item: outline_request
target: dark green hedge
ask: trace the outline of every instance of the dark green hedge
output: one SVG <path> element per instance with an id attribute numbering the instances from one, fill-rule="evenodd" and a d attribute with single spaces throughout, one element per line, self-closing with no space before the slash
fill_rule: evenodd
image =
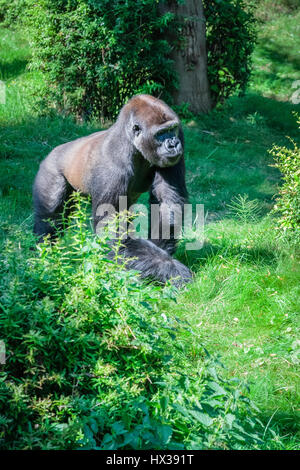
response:
<path id="1" fill-rule="evenodd" d="M 114 117 L 126 99 L 137 93 L 145 93 L 155 94 L 165 91 L 165 97 L 171 92 L 176 80 L 172 62 L 168 57 L 171 48 L 164 36 L 172 17 L 169 13 L 161 17 L 157 10 L 158 2 L 151 0 L 136 1 L 102 0 L 80 0 L 67 2 L 60 0 L 41 0 L 40 2 L 28 1 L 28 18 L 31 27 L 34 53 L 33 64 L 46 72 L 49 85 L 48 96 L 51 96 L 61 109 L 72 112 L 83 118 L 91 116 L 102 117 Z"/>
<path id="2" fill-rule="evenodd" d="M 78 117 L 87 118 L 92 116 L 113 118 L 118 112 L 123 103 L 132 95 L 143 92 L 159 95 L 172 104 L 172 93 L 177 84 L 177 79 L 173 62 L 170 58 L 172 44 L 168 43 L 169 32 L 178 27 L 172 13 L 161 14 L 158 0 L 67 0 L 15 0 L 11 3 L 6 0 L 0 0 L 0 17 L 6 16 L 6 22 L 15 23 L 16 14 L 28 24 L 33 48 L 33 66 L 45 71 L 48 86 L 45 90 L 45 96 L 48 102 L 66 112 L 75 113 Z M 214 105 L 221 101 L 237 89 L 244 90 L 250 75 L 251 55 L 254 43 L 254 17 L 245 0 L 204 0 L 205 13 L 207 25 L 208 72 Z"/>

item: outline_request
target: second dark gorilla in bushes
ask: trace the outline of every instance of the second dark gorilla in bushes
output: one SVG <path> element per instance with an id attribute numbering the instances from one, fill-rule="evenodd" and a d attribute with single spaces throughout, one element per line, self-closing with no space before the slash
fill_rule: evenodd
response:
<path id="1" fill-rule="evenodd" d="M 35 217 L 34 231 L 42 240 L 45 235 L 54 233 L 55 228 L 54 224 L 58 222 L 63 208 L 63 204 L 74 189 L 90 195 L 92 199 L 94 229 L 97 231 L 97 226 L 103 217 L 100 205 L 111 204 L 119 210 L 119 196 L 128 196 L 128 207 L 136 201 L 142 192 L 150 191 L 150 204 L 159 204 L 160 230 L 164 221 L 171 224 L 171 238 L 163 239 L 161 235 L 158 239 L 124 239 L 122 251 L 128 260 L 127 267 L 140 270 L 143 277 L 150 277 L 163 282 L 172 278 L 178 278 L 175 282 L 179 285 L 191 279 L 191 273 L 187 267 L 171 257 L 176 247 L 174 232 L 175 217 L 170 218 L 169 210 L 176 205 L 182 207 L 187 197 L 185 181 L 185 169 L 183 151 L 183 134 L 178 116 L 162 101 L 149 95 L 139 95 L 132 98 L 122 109 L 115 124 L 107 130 L 94 133 L 90 135 L 56 147 L 41 164 L 34 183 L 33 193 Z"/>

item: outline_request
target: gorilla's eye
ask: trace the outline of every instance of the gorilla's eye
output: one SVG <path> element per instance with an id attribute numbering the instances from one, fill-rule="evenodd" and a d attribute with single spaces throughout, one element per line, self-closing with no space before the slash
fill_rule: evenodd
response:
<path id="1" fill-rule="evenodd" d="M 139 125 L 135 124 L 133 127 L 133 132 L 137 135 L 139 135 L 141 131 L 141 127 Z"/>
<path id="2" fill-rule="evenodd" d="M 163 142 L 165 140 L 176 136 L 174 130 L 169 131 L 167 130 L 168 131 L 163 131 L 156 134 L 156 140 L 160 141 L 158 142 Z"/>
<path id="3" fill-rule="evenodd" d="M 178 127 L 176 126 L 174 126 L 174 127 L 162 129 L 162 130 L 156 133 L 155 137 L 157 141 L 162 142 L 166 139 L 174 137 L 178 137 L 179 131 Z"/>
<path id="4" fill-rule="evenodd" d="M 166 138 L 171 137 L 171 133 L 166 132 L 163 132 L 156 134 L 156 140 L 160 141 L 158 142 L 163 142 Z"/>

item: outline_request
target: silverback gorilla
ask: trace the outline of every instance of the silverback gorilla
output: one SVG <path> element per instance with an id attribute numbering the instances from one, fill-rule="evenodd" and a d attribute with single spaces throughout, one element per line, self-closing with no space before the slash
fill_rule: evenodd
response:
<path id="1" fill-rule="evenodd" d="M 42 162 L 34 182 L 33 195 L 35 219 L 34 224 L 34 233 L 40 236 L 40 242 L 46 234 L 54 235 L 55 229 L 54 224 L 58 222 L 64 203 L 73 190 L 77 190 L 92 197 L 93 222 L 95 231 L 101 218 L 97 209 L 103 204 L 112 204 L 117 210 L 119 206 L 119 196 L 127 196 L 128 207 L 136 201 L 142 192 L 150 191 L 150 204 L 159 204 L 159 219 L 160 231 L 157 239 L 128 238 L 123 241 L 122 252 L 128 260 L 127 267 L 141 271 L 141 277 L 148 277 L 164 282 L 175 277 L 175 284 L 180 285 L 191 280 L 191 272 L 186 266 L 171 257 L 177 247 L 174 235 L 174 218 L 170 217 L 170 209 L 175 205 L 182 207 L 187 198 L 183 149 L 183 133 L 178 116 L 162 101 L 149 95 L 136 95 L 121 110 L 117 120 L 110 128 L 56 147 Z M 161 226 L 164 222 L 164 217 L 168 217 L 171 233 L 170 239 L 164 239 L 161 235 Z"/>

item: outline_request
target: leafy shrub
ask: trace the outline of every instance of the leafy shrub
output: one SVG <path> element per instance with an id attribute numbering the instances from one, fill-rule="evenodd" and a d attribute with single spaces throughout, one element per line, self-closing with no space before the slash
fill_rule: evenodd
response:
<path id="1" fill-rule="evenodd" d="M 46 71 L 49 88 L 48 93 L 61 109 L 75 113 L 81 117 L 114 117 L 127 99 L 137 93 L 157 94 L 164 90 L 165 99 L 173 88 L 176 80 L 171 60 L 167 57 L 171 47 L 163 36 L 173 16 L 171 14 L 159 15 L 157 10 L 158 2 L 150 0 L 145 0 L 141 2 L 112 0 L 79 0 L 75 2 L 65 2 L 61 0 L 42 0 L 38 2 L 29 0 L 28 21 L 31 26 L 34 56 L 33 65 Z"/>
<path id="2" fill-rule="evenodd" d="M 244 91 L 250 77 L 251 69 L 251 55 L 253 51 L 255 43 L 255 21 L 253 13 L 253 8 L 244 0 L 204 0 L 204 10 L 206 18 L 207 34 L 208 74 L 209 81 L 211 88 L 211 93 L 214 104 L 221 102 L 236 90 Z"/>
<path id="3" fill-rule="evenodd" d="M 296 143 L 292 141 L 293 148 L 290 148 L 274 146 L 270 153 L 272 154 L 275 160 L 274 166 L 278 168 L 282 174 L 283 184 L 279 190 L 279 197 L 278 197 L 273 211 L 279 215 L 279 229 L 289 238 L 299 245 L 300 241 L 300 150 Z M 298 122 L 300 125 L 300 120 Z"/>
<path id="4" fill-rule="evenodd" d="M 163 288 L 141 282 L 135 272 L 127 271 L 115 260 L 107 260 L 108 245 L 105 234 L 97 239 L 91 234 L 85 215 L 85 204 L 76 196 L 76 208 L 69 227 L 55 244 L 42 244 L 36 254 L 29 250 L 33 242 L 31 234 L 19 233 L 19 244 L 7 241 L 0 255 L 0 337 L 6 345 L 6 363 L 0 367 L 0 449 L 68 449 L 72 448 L 117 449 L 235 448 L 256 446 L 260 441 L 262 425 L 257 418 L 257 411 L 247 397 L 247 390 L 235 380 L 225 380 L 216 361 L 205 352 L 193 330 L 171 314 L 174 292 L 171 287 Z M 170 315 L 160 314 L 160 305 L 167 301 L 170 306 Z"/>
<path id="5" fill-rule="evenodd" d="M 25 12 L 27 4 L 27 0 L 0 0 L 0 23 L 3 23 L 5 25 L 13 26 L 17 24 L 22 18 Z"/>
<path id="6" fill-rule="evenodd" d="M 162 14 L 158 7 L 158 1 L 81 0 L 74 2 L 65 2 L 61 0 L 22 0 L 23 14 L 19 16 L 20 2 L 16 0 L 9 8 L 9 18 L 26 16 L 33 48 L 32 66 L 44 71 L 48 86 L 44 88 L 46 102 L 65 112 L 75 113 L 79 118 L 88 118 L 92 116 L 104 118 L 113 118 L 127 99 L 135 94 L 144 92 L 160 96 L 172 104 L 172 94 L 178 82 L 170 54 L 173 44 L 169 44 L 167 39 L 177 26 L 172 13 L 168 12 Z M 237 88 L 241 90 L 245 88 L 250 72 L 250 57 L 253 47 L 254 38 L 252 13 L 246 8 L 244 0 L 215 0 L 204 2 L 207 22 L 208 70 L 214 104 L 221 101 L 231 94 Z M 0 0 L 8 5 L 7 0 Z"/>

